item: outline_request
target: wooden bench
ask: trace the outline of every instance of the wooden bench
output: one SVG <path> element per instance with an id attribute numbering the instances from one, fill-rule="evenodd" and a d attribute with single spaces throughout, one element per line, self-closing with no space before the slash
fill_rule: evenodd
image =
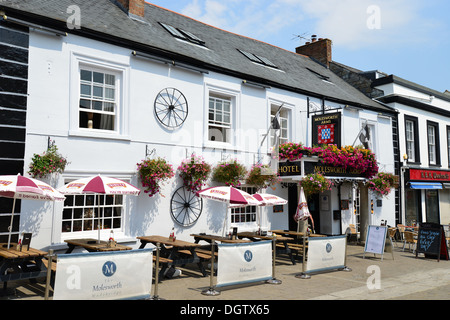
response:
<path id="1" fill-rule="evenodd" d="M 172 262 L 172 260 L 167 258 L 161 257 L 159 257 L 159 263 L 165 263 L 167 264 Z M 154 253 L 153 257 L 153 261 L 156 262 L 156 256 Z"/>
<path id="2" fill-rule="evenodd" d="M 52 261 L 51 267 L 51 271 L 55 273 L 56 271 L 57 266 L 57 262 L 56 261 Z M 47 269 L 48 269 L 49 262 L 48 258 L 44 258 L 43 260 L 42 258 L 42 263 L 44 264 Z"/>
<path id="3" fill-rule="evenodd" d="M 211 260 L 211 253 L 204 249 L 195 249 L 195 251 L 197 255 L 202 261 L 207 260 Z M 191 252 L 188 250 L 179 250 L 178 252 L 183 254 L 190 255 L 191 255 Z"/>

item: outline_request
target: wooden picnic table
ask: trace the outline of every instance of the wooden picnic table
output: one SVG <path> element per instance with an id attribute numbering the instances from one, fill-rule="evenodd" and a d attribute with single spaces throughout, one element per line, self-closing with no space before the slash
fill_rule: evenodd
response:
<path id="1" fill-rule="evenodd" d="M 4 287 L 5 289 L 8 281 L 23 279 L 34 279 L 47 276 L 47 269 L 41 260 L 49 253 L 37 249 L 25 247 L 23 247 L 21 251 L 16 243 L 12 243 L 8 250 L 8 244 L 4 243 L 0 243 L 0 281 L 4 281 Z"/>
<path id="2" fill-rule="evenodd" d="M 191 234 L 194 238 L 195 243 L 199 243 L 199 241 L 203 240 L 209 243 L 213 242 L 211 241 L 213 240 L 217 242 L 226 243 L 247 243 L 251 241 L 240 239 L 230 239 L 227 237 L 215 235 L 203 234 Z"/>
<path id="3" fill-rule="evenodd" d="M 108 247 L 108 241 L 106 241 L 89 238 L 85 238 L 81 239 L 76 239 L 64 240 L 68 245 L 68 249 L 65 254 L 71 253 L 77 246 L 85 249 L 89 252 L 98 252 L 119 251 L 130 250 L 133 248 L 118 244 L 112 247 Z"/>
<path id="4" fill-rule="evenodd" d="M 300 238 L 304 236 L 304 234 L 305 233 L 296 231 L 280 230 L 270 230 L 270 232 L 277 234 L 289 236 L 293 236 L 298 237 Z M 310 233 L 312 234 L 307 234 L 308 237 L 325 237 L 325 235 Z"/>
<path id="5" fill-rule="evenodd" d="M 271 242 L 274 238 L 276 242 L 276 255 L 283 254 L 288 254 L 289 258 L 294 266 L 296 263 L 295 259 L 292 254 L 292 251 L 290 246 L 293 239 L 289 237 L 279 236 L 274 237 L 270 235 L 261 235 L 255 232 L 239 232 L 237 235 L 239 239 L 247 238 L 253 241 L 270 240 Z"/>
<path id="6" fill-rule="evenodd" d="M 201 245 L 197 243 L 194 243 L 181 240 L 173 240 L 167 237 L 155 235 L 147 236 L 137 237 L 141 242 L 139 249 L 143 249 L 146 245 L 150 243 L 154 245 L 160 244 L 160 256 L 169 260 L 162 263 L 159 278 L 161 282 L 162 280 L 166 269 L 170 266 L 182 266 L 191 263 L 196 263 L 200 270 L 203 276 L 207 276 L 206 271 L 203 265 L 203 261 L 211 259 L 211 255 L 204 252 L 197 251 L 197 249 L 201 249 Z"/>

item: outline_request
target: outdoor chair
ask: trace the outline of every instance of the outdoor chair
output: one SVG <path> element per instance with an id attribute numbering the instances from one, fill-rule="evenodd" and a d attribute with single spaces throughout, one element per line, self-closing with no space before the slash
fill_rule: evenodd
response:
<path id="1" fill-rule="evenodd" d="M 405 239 L 404 235 L 405 229 L 405 225 L 399 224 L 398 223 L 397 227 L 400 237 L 400 241 L 402 241 L 405 246 Z"/>
<path id="2" fill-rule="evenodd" d="M 404 234 L 405 239 L 404 241 L 403 252 L 407 243 L 409 244 L 409 249 L 411 252 L 411 244 L 413 244 L 413 253 L 415 252 L 417 240 L 415 239 L 414 238 L 414 233 L 409 231 L 405 231 Z"/>
<path id="3" fill-rule="evenodd" d="M 350 242 L 353 238 L 356 243 L 358 240 L 358 234 L 356 230 L 356 228 L 354 224 L 350 224 L 348 228 L 346 234 L 347 232 L 348 242 Z"/>
<path id="4" fill-rule="evenodd" d="M 391 228 L 388 228 L 388 230 L 389 238 L 395 242 L 395 246 L 397 247 L 395 236 L 397 231 L 397 228 L 393 228 L 395 227 Z"/>

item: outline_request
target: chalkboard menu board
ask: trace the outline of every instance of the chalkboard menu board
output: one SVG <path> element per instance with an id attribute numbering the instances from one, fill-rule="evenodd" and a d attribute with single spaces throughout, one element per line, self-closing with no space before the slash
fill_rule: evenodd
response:
<path id="1" fill-rule="evenodd" d="M 437 256 L 438 262 L 442 256 L 448 260 L 448 250 L 446 242 L 445 235 L 443 227 L 439 224 L 433 223 L 421 223 L 419 227 L 416 252 L 416 258 L 418 253 L 424 253 L 425 256 L 430 255 Z"/>

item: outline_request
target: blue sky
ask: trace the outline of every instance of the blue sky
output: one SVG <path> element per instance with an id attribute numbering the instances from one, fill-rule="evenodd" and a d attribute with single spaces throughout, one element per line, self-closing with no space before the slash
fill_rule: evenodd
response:
<path id="1" fill-rule="evenodd" d="M 444 0 L 289 0 L 147 0 L 149 2 L 193 18 L 222 29 L 269 43 L 291 51 L 303 44 L 314 34 L 322 38 L 330 38 L 333 42 L 333 60 L 364 71 L 377 70 L 398 76 L 441 92 L 450 89 L 450 20 L 448 16 L 450 12 L 450 1 Z"/>

